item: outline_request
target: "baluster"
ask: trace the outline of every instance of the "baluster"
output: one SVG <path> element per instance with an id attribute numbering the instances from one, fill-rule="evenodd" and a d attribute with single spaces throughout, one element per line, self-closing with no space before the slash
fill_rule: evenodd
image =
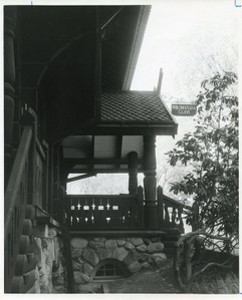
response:
<path id="1" fill-rule="evenodd" d="M 108 198 L 107 201 L 106 209 L 109 211 L 110 207 L 109 200 Z"/>
<path id="2" fill-rule="evenodd" d="M 180 229 L 183 234 L 184 232 L 184 226 L 182 217 L 183 209 L 182 207 L 179 207 L 178 212 L 179 225 L 179 229 Z"/>
<path id="3" fill-rule="evenodd" d="M 160 228 L 162 228 L 164 220 L 164 205 L 163 188 L 160 186 L 158 186 L 157 190 L 158 206 L 158 224 Z"/>
<path id="4" fill-rule="evenodd" d="M 98 206 L 97 219 L 98 217 L 97 222 L 97 224 L 103 226 L 105 223 L 104 217 L 103 213 L 104 207 L 102 203 L 102 199 L 100 197 Z"/>
<path id="5" fill-rule="evenodd" d="M 80 200 L 78 200 L 77 208 L 80 212 L 81 207 Z"/>
<path id="6" fill-rule="evenodd" d="M 82 213 L 85 226 L 86 225 L 90 224 L 89 223 L 89 212 L 90 208 L 87 201 L 87 198 L 85 198 L 84 204 L 82 208 Z"/>
<path id="7" fill-rule="evenodd" d="M 168 206 L 169 205 L 165 204 L 165 221 L 167 226 L 170 222 L 170 217 L 169 213 Z"/>
<path id="8" fill-rule="evenodd" d="M 98 211 L 96 210 L 97 206 L 95 200 L 95 198 L 93 198 L 92 201 L 92 212 L 91 219 L 91 223 L 94 224 L 96 223 L 97 217 L 96 218 Z"/>
<path id="9" fill-rule="evenodd" d="M 138 188 L 138 192 L 137 199 L 138 205 L 137 209 L 138 225 L 139 228 L 143 228 L 144 226 L 144 213 L 143 196 L 143 189 L 140 185 Z"/>
<path id="10" fill-rule="evenodd" d="M 91 219 L 91 223 L 94 224 L 95 222 L 94 212 L 93 214 L 92 212 Z"/>
<path id="11" fill-rule="evenodd" d="M 176 225 L 176 209 L 174 206 L 172 209 L 172 226 L 175 227 Z"/>
<path id="12" fill-rule="evenodd" d="M 108 201 L 110 200 L 107 198 L 105 198 L 104 201 L 105 202 L 104 207 L 104 212 L 105 224 L 108 225 L 111 223 L 111 218 L 109 210 L 110 207 Z"/>
<path id="13" fill-rule="evenodd" d="M 94 197 L 92 201 L 92 205 L 91 208 L 92 206 L 92 210 L 95 210 L 96 207 Z"/>

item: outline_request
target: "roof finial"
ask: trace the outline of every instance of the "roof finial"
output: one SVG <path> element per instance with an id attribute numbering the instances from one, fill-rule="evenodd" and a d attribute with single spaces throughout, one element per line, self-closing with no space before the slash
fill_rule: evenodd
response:
<path id="1" fill-rule="evenodd" d="M 164 69 L 160 68 L 159 77 L 157 87 L 157 93 L 160 94 L 161 93 L 161 89 L 163 76 L 163 70 Z"/>

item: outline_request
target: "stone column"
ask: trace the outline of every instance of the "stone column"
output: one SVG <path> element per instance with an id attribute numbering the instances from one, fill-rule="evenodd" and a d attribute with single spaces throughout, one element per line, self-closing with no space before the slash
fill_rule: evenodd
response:
<path id="1" fill-rule="evenodd" d="M 145 136 L 144 137 L 144 181 L 145 203 L 145 227 L 148 229 L 158 229 L 158 209 L 156 195 L 156 166 L 155 142 L 156 137 L 153 135 Z"/>
<path id="2" fill-rule="evenodd" d="M 4 142 L 5 152 L 4 156 L 5 160 L 5 187 L 8 180 L 10 173 L 12 161 L 12 148 L 11 144 L 12 136 L 13 125 L 14 113 L 14 99 L 13 97 L 15 92 L 14 88 L 15 80 L 15 68 L 14 45 L 14 34 L 16 23 L 16 7 L 4 7 Z"/>
<path id="3" fill-rule="evenodd" d="M 128 161 L 129 179 L 129 187 L 128 185 L 129 193 L 132 194 L 137 194 L 138 188 L 137 173 L 138 175 L 138 157 L 137 153 L 133 151 L 128 154 Z"/>

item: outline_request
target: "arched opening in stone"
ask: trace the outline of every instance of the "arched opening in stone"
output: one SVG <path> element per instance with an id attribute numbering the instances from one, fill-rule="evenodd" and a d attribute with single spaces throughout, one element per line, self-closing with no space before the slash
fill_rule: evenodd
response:
<path id="1" fill-rule="evenodd" d="M 97 282 L 100 281 L 111 281 L 123 278 L 129 277 L 130 273 L 126 267 L 123 263 L 117 260 L 113 259 L 106 259 L 99 263 L 95 268 L 91 276 L 92 280 Z"/>

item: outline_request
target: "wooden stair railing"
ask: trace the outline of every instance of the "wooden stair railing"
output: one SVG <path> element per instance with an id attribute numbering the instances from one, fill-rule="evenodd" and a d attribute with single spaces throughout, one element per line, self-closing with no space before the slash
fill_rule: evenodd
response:
<path id="1" fill-rule="evenodd" d="M 26 219 L 26 207 L 28 200 L 29 191 L 28 182 L 30 167 L 29 168 L 31 157 L 31 144 L 33 133 L 33 128 L 29 126 L 24 127 L 22 135 L 8 183 L 6 188 L 5 195 L 4 220 L 4 239 L 5 243 L 4 248 L 5 267 L 4 265 L 5 280 L 4 287 L 5 293 L 14 292 L 12 289 L 13 280 L 14 276 L 19 274 L 19 270 L 18 265 L 21 264 L 21 258 L 23 261 L 27 258 L 24 256 L 25 252 L 23 248 L 29 238 L 29 235 L 23 235 L 24 227 L 26 228 L 29 218 Z M 23 253 L 22 258 L 18 255 Z M 27 254 L 31 254 L 27 250 Z"/>
<path id="2" fill-rule="evenodd" d="M 184 233 L 183 214 L 185 209 L 191 209 L 190 207 L 163 194 L 163 188 L 159 186 L 157 189 L 158 203 L 159 225 L 160 228 L 164 228 L 177 229 L 182 233 Z"/>

